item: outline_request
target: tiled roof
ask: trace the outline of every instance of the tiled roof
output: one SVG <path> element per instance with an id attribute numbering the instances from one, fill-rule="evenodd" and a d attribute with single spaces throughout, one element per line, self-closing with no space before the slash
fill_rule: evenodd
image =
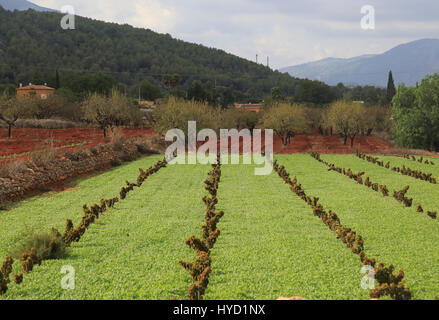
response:
<path id="1" fill-rule="evenodd" d="M 18 88 L 16 89 L 18 90 L 54 90 L 56 89 L 47 86 L 41 85 L 27 85 L 29 86 L 25 86 Z"/>

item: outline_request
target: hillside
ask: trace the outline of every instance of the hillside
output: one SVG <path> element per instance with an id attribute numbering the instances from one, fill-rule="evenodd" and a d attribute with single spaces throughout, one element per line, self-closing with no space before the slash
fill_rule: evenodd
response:
<path id="1" fill-rule="evenodd" d="M 220 50 L 186 42 L 173 38 L 168 34 L 161 34 L 145 29 L 135 28 L 131 26 L 108 23 L 76 16 L 76 30 L 63 30 L 60 26 L 61 14 L 55 12 L 17 11 L 12 12 L 0 9 L 0 83 L 27 83 L 35 72 L 42 73 L 45 79 L 52 79 L 57 68 L 62 77 L 69 73 L 96 72 L 102 71 L 111 75 L 120 82 L 130 86 L 146 79 L 160 84 L 165 74 L 180 74 L 183 79 L 183 87 L 190 85 L 194 80 L 209 81 L 219 86 L 224 86 L 250 96 L 255 96 L 269 93 L 272 87 L 281 86 L 287 94 L 292 94 L 300 81 L 289 76 Z"/>
<path id="2" fill-rule="evenodd" d="M 287 72 L 291 75 L 297 77 L 323 81 L 330 85 L 336 85 L 340 82 L 345 84 L 366 85 L 370 84 L 385 87 L 387 83 L 388 70 L 392 70 L 396 83 L 404 83 L 408 85 L 413 85 L 426 76 L 435 72 L 439 72 L 439 39 L 424 39 L 400 45 L 382 54 L 374 55 L 367 55 L 346 59 L 329 58 L 314 62 L 280 69 L 281 72 Z"/>
<path id="3" fill-rule="evenodd" d="M 42 7 L 35 4 L 29 1 L 23 0 L 0 0 L 0 6 L 7 10 L 23 10 L 32 9 L 38 11 L 54 11 L 54 10 Z"/>

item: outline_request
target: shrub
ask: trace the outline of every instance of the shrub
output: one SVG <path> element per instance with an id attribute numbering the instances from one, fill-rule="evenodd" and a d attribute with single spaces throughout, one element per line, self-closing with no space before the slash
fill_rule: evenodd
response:
<path id="1" fill-rule="evenodd" d="M 78 161 L 82 159 L 88 158 L 88 155 L 86 151 L 82 149 L 81 149 L 70 152 L 67 152 L 63 155 L 67 158 L 72 161 Z"/>
<path id="2" fill-rule="evenodd" d="M 124 147 L 124 145 L 127 141 L 127 138 L 123 135 L 123 131 L 119 128 L 114 128 L 114 129 L 110 131 L 110 136 L 111 144 L 112 148 L 116 151 L 122 151 Z"/>
<path id="3" fill-rule="evenodd" d="M 137 143 L 136 146 L 139 153 L 144 155 L 149 154 L 158 154 L 158 152 L 150 149 L 148 145 L 145 143 Z"/>
<path id="4" fill-rule="evenodd" d="M 92 147 L 91 149 L 90 147 L 90 152 L 94 155 L 96 156 L 98 154 L 98 150 L 94 147 Z"/>
<path id="5" fill-rule="evenodd" d="M 139 158 L 140 156 L 140 154 L 136 152 L 131 152 L 133 153 L 127 153 L 123 155 L 122 154 L 121 160 L 125 162 L 130 162 L 135 160 Z"/>
<path id="6" fill-rule="evenodd" d="M 56 159 L 56 151 L 53 147 L 49 146 L 45 147 L 44 147 L 39 150 L 34 151 L 32 157 L 32 161 L 39 167 L 45 167 Z"/>
<path id="7" fill-rule="evenodd" d="M 27 167 L 24 161 L 12 161 L 14 162 L 0 163 L 0 178 L 12 178 L 16 176 L 17 174 L 25 172 L 27 169 Z"/>
<path id="8" fill-rule="evenodd" d="M 21 260 L 23 253 L 31 252 L 34 248 L 34 254 L 39 257 L 43 260 L 58 259 L 64 258 L 67 254 L 67 249 L 62 237 L 56 229 L 52 229 L 50 233 L 32 233 L 26 238 L 21 242 L 18 245 L 13 251 L 11 256 Z"/>
<path id="9" fill-rule="evenodd" d="M 112 159 L 110 162 L 111 166 L 116 167 L 121 165 L 122 164 L 120 160 L 118 159 Z"/>
<path id="10" fill-rule="evenodd" d="M 3 263 L 3 264 L 0 270 L 0 295 L 4 294 L 7 290 L 9 282 L 10 282 L 9 277 L 9 276 L 12 271 L 12 266 L 14 262 L 14 261 L 11 257 L 7 257 Z"/>

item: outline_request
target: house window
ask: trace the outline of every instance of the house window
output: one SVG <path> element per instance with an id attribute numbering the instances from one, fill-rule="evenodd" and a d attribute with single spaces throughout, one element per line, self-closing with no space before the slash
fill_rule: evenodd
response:
<path id="1" fill-rule="evenodd" d="M 41 99 L 47 99 L 47 94 L 41 94 Z"/>

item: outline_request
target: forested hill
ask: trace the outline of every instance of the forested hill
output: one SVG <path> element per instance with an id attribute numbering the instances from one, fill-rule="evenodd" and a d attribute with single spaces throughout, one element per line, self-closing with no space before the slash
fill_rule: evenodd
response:
<path id="1" fill-rule="evenodd" d="M 38 72 L 48 79 L 52 79 L 57 68 L 61 78 L 70 73 L 93 72 L 105 72 L 120 82 L 130 86 L 147 79 L 159 84 L 165 74 L 179 74 L 183 79 L 182 87 L 187 87 L 195 80 L 208 81 L 253 96 L 269 93 L 272 87 L 278 86 L 283 88 L 286 94 L 292 94 L 300 80 L 217 49 L 209 48 L 175 39 L 169 35 L 159 34 L 150 30 L 137 28 L 127 25 L 114 24 L 76 16 L 76 30 L 63 30 L 60 26 L 62 14 L 53 12 L 19 11 L 7 11 L 0 7 L 0 83 L 28 83 L 32 78 L 34 73 Z"/>

